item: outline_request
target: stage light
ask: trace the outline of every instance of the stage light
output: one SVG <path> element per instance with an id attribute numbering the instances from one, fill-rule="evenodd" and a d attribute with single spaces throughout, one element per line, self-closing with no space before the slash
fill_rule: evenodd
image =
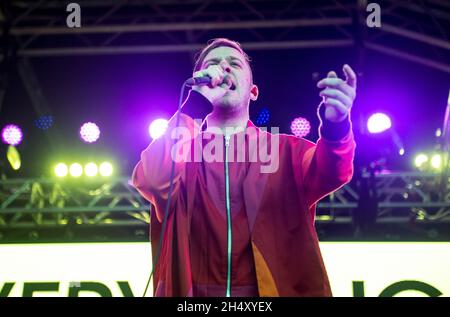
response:
<path id="1" fill-rule="evenodd" d="M 256 124 L 259 126 L 265 125 L 269 122 L 270 118 L 270 111 L 266 108 L 262 108 L 259 113 L 256 120 Z"/>
<path id="2" fill-rule="evenodd" d="M 149 128 L 149 132 L 150 136 L 154 139 L 156 139 L 162 136 L 165 132 L 167 128 L 168 122 L 166 119 L 156 119 L 150 124 Z"/>
<path id="3" fill-rule="evenodd" d="M 391 121 L 389 117 L 386 114 L 382 113 L 375 113 L 369 117 L 367 124 L 368 131 L 371 133 L 380 133 L 385 131 L 391 127 Z"/>
<path id="4" fill-rule="evenodd" d="M 428 158 L 429 159 L 427 155 L 423 153 L 418 153 L 420 154 L 416 155 L 414 162 L 415 166 L 419 168 L 425 163 L 428 162 Z"/>
<path id="5" fill-rule="evenodd" d="M 21 165 L 21 160 L 20 155 L 16 148 L 14 146 L 10 145 L 9 144 L 7 151 L 7 158 L 13 170 L 17 170 L 20 169 Z"/>
<path id="6" fill-rule="evenodd" d="M 113 167 L 111 163 L 108 162 L 104 162 L 100 164 L 99 171 L 101 176 L 111 176 L 113 173 Z"/>
<path id="7" fill-rule="evenodd" d="M 22 131 L 19 126 L 12 124 L 8 124 L 10 125 L 7 125 L 3 128 L 1 133 L 2 137 L 2 141 L 6 144 L 14 146 L 16 146 L 21 143 L 22 139 L 23 139 L 23 135 Z"/>
<path id="8" fill-rule="evenodd" d="M 59 163 L 55 166 L 54 171 L 55 175 L 58 177 L 63 177 L 67 176 L 68 172 L 68 168 L 66 164 L 62 163 Z"/>
<path id="9" fill-rule="evenodd" d="M 91 122 L 87 122 L 82 125 L 80 129 L 80 136 L 83 141 L 87 143 L 92 143 L 98 140 L 100 135 L 100 130 L 98 126 L 95 123 Z"/>
<path id="10" fill-rule="evenodd" d="M 442 158 L 440 154 L 434 154 L 431 159 L 431 167 L 438 170 L 441 169 L 442 165 Z"/>
<path id="11" fill-rule="evenodd" d="M 52 126 L 53 122 L 53 117 L 49 115 L 43 115 L 33 121 L 36 127 L 42 130 L 46 130 L 50 128 Z"/>
<path id="12" fill-rule="evenodd" d="M 86 175 L 86 176 L 91 177 L 96 176 L 98 173 L 98 169 L 97 164 L 93 163 L 94 162 L 90 162 L 85 165 L 84 171 Z"/>
<path id="13" fill-rule="evenodd" d="M 69 172 L 72 177 L 79 177 L 81 176 L 83 172 L 83 168 L 81 164 L 77 163 L 72 163 L 69 169 Z"/>
<path id="14" fill-rule="evenodd" d="M 311 129 L 311 126 L 308 120 L 304 118 L 300 117 L 298 117 L 293 120 L 290 127 L 293 134 L 298 137 L 304 137 L 308 135 Z"/>
<path id="15" fill-rule="evenodd" d="M 406 153 L 405 152 L 404 148 L 400 148 L 399 151 L 399 155 L 402 156 Z"/>

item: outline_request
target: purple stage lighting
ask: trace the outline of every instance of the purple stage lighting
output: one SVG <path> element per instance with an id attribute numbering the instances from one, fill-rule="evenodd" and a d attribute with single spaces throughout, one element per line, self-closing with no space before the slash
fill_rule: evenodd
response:
<path id="1" fill-rule="evenodd" d="M 168 120 L 164 119 L 157 119 L 151 122 L 148 130 L 150 135 L 153 139 L 157 139 L 158 138 L 164 134 L 167 128 L 168 122 Z"/>
<path id="2" fill-rule="evenodd" d="M 369 117 L 367 124 L 368 131 L 371 133 L 379 133 L 383 132 L 387 130 L 391 127 L 391 121 L 389 117 L 386 114 L 382 113 L 375 113 Z"/>
<path id="3" fill-rule="evenodd" d="M 95 123 L 91 122 L 87 122 L 82 125 L 80 129 L 80 136 L 83 141 L 87 143 L 92 143 L 98 140 L 98 139 L 100 135 L 100 130 L 98 126 Z"/>
<path id="4" fill-rule="evenodd" d="M 293 134 L 298 137 L 304 137 L 308 135 L 311 129 L 311 126 L 308 120 L 304 118 L 300 117 L 298 117 L 293 120 L 290 127 Z"/>
<path id="5" fill-rule="evenodd" d="M 2 137 L 2 141 L 6 144 L 14 146 L 20 144 L 23 138 L 23 134 L 22 131 L 19 126 L 12 124 L 8 124 L 10 125 L 7 125 L 3 128 L 1 133 Z"/>

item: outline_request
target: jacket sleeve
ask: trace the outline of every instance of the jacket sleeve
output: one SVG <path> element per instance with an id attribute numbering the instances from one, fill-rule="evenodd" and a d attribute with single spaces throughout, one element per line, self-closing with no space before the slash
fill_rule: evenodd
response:
<path id="1" fill-rule="evenodd" d="M 151 202 L 155 207 L 156 213 L 158 220 L 162 222 L 168 198 L 170 185 L 170 179 L 173 161 L 175 161 L 175 167 L 171 202 L 172 208 L 175 203 L 180 188 L 180 184 L 184 176 L 186 161 L 182 159 L 172 160 L 173 155 L 172 151 L 175 145 L 179 152 L 185 155 L 182 151 L 189 150 L 192 139 L 196 137 L 200 131 L 200 126 L 207 113 L 211 111 L 212 107 L 210 102 L 199 93 L 191 90 L 181 110 L 178 130 L 176 127 L 176 113 L 170 119 L 165 134 L 159 138 L 152 141 L 148 147 L 142 152 L 140 160 L 135 167 L 132 176 L 132 184 L 144 198 Z"/>
<path id="2" fill-rule="evenodd" d="M 324 106 L 319 109 L 319 118 L 321 119 L 320 136 L 317 144 L 309 147 L 304 153 L 302 158 L 303 182 L 305 189 L 306 200 L 309 210 L 322 198 L 341 187 L 350 181 L 353 175 L 353 163 L 356 146 L 351 126 L 350 117 L 339 123 L 334 123 L 324 119 Z"/>

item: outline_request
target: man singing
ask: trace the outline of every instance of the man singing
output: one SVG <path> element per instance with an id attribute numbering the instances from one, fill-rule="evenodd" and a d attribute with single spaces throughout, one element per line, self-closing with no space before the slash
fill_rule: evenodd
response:
<path id="1" fill-rule="evenodd" d="M 165 134 L 151 143 L 141 154 L 141 158 L 133 173 L 133 185 L 155 207 L 151 213 L 151 237 L 153 257 L 159 252 L 154 277 L 154 296 L 332 296 L 331 290 L 314 226 L 315 208 L 319 200 L 349 182 L 353 174 L 353 162 L 355 147 L 350 118 L 350 110 L 356 94 L 356 75 L 348 65 L 343 66 L 344 80 L 332 71 L 318 83 L 323 101 L 319 106 L 320 137 L 316 144 L 295 136 L 269 133 L 258 128 L 249 120 L 249 103 L 258 99 L 258 87 L 254 84 L 249 59 L 238 43 L 221 37 L 212 41 L 200 53 L 194 69 L 194 77 L 209 77 L 209 84 L 193 86 L 181 109 L 178 128 L 176 124 L 176 113 L 170 120 Z M 166 220 L 166 228 L 158 249 L 168 200 L 170 204 Z M 175 162 L 173 189 L 169 190 L 173 162 Z"/>

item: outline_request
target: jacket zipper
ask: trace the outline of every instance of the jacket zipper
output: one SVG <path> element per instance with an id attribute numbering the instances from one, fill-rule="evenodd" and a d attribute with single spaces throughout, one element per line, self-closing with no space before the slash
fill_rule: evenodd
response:
<path id="1" fill-rule="evenodd" d="M 225 158 L 224 162 L 225 178 L 225 198 L 226 204 L 227 226 L 227 278 L 226 293 L 226 297 L 231 297 L 231 262 L 232 240 L 232 236 L 231 215 L 230 198 L 229 177 L 228 154 L 228 149 L 229 145 L 230 137 L 229 135 L 224 135 L 225 143 Z"/>

